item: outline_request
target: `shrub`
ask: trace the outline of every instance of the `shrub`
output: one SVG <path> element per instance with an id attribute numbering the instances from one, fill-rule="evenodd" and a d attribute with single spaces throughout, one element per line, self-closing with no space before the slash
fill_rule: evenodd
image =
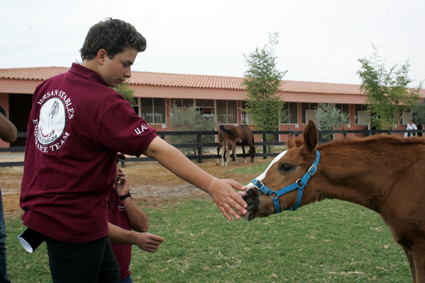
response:
<path id="1" fill-rule="evenodd" d="M 174 130 L 179 131 L 216 131 L 216 123 L 214 119 L 204 117 L 203 113 L 198 109 L 195 105 L 187 107 L 177 107 L 174 103 L 171 107 L 171 111 L 170 124 Z M 193 135 L 172 135 L 168 138 L 170 143 L 177 144 L 188 144 L 197 143 L 197 136 Z M 181 148 L 180 150 L 186 155 L 197 155 L 198 147 L 192 147 L 190 148 Z M 202 135 L 201 142 L 204 143 L 211 143 L 215 142 L 215 135 Z M 202 155 L 210 151 L 210 148 L 202 147 Z"/>

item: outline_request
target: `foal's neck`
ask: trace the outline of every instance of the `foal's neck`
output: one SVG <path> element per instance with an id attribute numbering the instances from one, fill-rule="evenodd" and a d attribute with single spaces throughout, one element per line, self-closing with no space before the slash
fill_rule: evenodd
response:
<path id="1" fill-rule="evenodd" d="M 315 195 L 311 197 L 313 201 L 327 198 L 344 200 L 359 204 L 378 212 L 380 211 L 383 200 L 392 187 L 394 182 L 404 174 L 414 164 L 418 157 L 413 155 L 409 157 L 407 153 L 411 151 L 417 145 L 409 144 L 403 146 L 395 144 L 386 144 L 372 143 L 367 146 L 360 144 L 339 144 L 335 143 L 318 148 L 321 152 L 321 158 L 318 168 L 318 176 L 317 180 L 312 179 L 315 189 Z"/>

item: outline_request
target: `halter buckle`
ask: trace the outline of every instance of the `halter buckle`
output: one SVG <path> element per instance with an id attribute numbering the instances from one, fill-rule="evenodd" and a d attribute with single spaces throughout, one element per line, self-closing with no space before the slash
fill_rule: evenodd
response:
<path id="1" fill-rule="evenodd" d="M 317 169 L 317 166 L 315 164 L 311 164 L 313 165 L 308 169 L 308 173 L 312 176 L 316 173 Z M 309 171 L 312 170 L 312 172 Z"/>
<path id="2" fill-rule="evenodd" d="M 254 183 L 254 187 L 259 190 L 261 191 L 264 186 L 264 185 L 260 180 L 256 180 Z M 261 187 L 257 185 L 261 184 Z"/>

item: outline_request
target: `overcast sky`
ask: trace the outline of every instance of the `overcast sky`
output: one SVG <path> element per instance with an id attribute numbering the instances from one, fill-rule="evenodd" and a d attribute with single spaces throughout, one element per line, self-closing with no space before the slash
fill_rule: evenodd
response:
<path id="1" fill-rule="evenodd" d="M 91 0 L 13 0 L 1 0 L 0 5 L 0 68 L 11 68 L 57 66 L 67 67 L 80 58 L 79 51 L 89 28 L 94 24 L 108 17 L 117 18 L 131 23 L 146 37 L 148 46 L 145 52 L 139 53 L 133 71 L 243 77 L 247 67 L 244 56 L 268 44 L 268 33 L 278 33 L 280 43 L 277 47 L 278 70 L 289 70 L 283 80 L 355 84 L 362 84 L 356 72 L 360 69 L 359 58 L 370 57 L 374 51 L 372 44 L 378 48 L 380 56 L 386 60 L 388 68 L 410 60 L 411 68 L 408 76 L 415 81 L 412 86 L 417 86 L 421 80 L 425 80 L 425 40 L 424 36 L 425 18 L 425 0 L 216 0 L 212 1 L 196 0 L 129 0 L 125 1 Z"/>

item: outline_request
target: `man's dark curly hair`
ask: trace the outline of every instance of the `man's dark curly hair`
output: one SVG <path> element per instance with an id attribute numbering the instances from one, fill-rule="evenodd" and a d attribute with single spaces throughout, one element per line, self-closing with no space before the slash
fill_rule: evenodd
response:
<path id="1" fill-rule="evenodd" d="M 90 60 L 95 58 L 100 49 L 105 49 L 109 58 L 114 59 L 115 55 L 123 52 L 125 48 L 133 48 L 140 52 L 144 51 L 146 48 L 146 39 L 130 24 L 121 20 L 109 18 L 104 21 L 99 22 L 91 27 L 85 39 L 83 46 L 80 51 L 82 60 Z"/>

